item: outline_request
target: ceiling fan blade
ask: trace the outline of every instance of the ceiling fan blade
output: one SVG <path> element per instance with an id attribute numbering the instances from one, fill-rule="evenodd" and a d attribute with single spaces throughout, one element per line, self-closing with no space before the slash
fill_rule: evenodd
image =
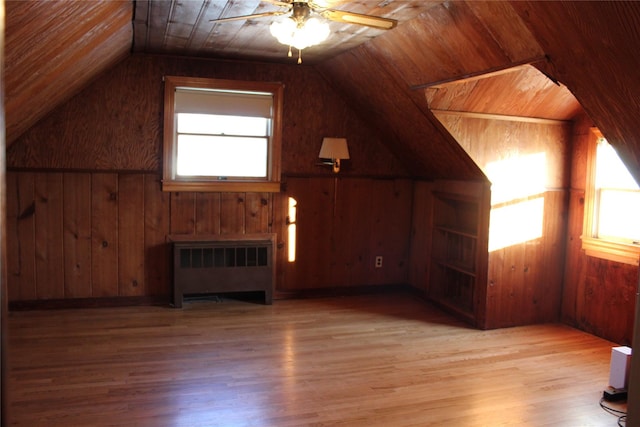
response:
<path id="1" fill-rule="evenodd" d="M 374 28 L 386 30 L 394 28 L 397 24 L 397 20 L 369 15 L 360 14 L 332 9 L 327 9 L 318 13 L 330 20 L 343 23 L 362 25 Z"/>
<path id="2" fill-rule="evenodd" d="M 291 2 L 280 1 L 276 0 L 262 0 L 262 1 L 275 5 L 283 7 L 291 7 Z"/>
<path id="3" fill-rule="evenodd" d="M 210 22 L 218 23 L 231 21 L 251 19 L 264 17 L 269 16 L 277 16 L 289 13 L 289 11 L 274 11 L 270 12 L 267 12 L 255 14 L 221 18 L 210 20 Z"/>

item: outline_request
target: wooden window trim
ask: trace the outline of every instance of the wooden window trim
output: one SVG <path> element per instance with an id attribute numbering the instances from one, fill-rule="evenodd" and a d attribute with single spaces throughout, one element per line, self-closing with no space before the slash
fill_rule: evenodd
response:
<path id="1" fill-rule="evenodd" d="M 638 266 L 640 257 L 640 246 L 599 238 L 593 236 L 594 225 L 594 212 L 596 193 L 595 184 L 596 170 L 595 172 L 597 145 L 598 139 L 603 137 L 600 131 L 596 128 L 590 128 L 587 152 L 587 162 L 585 200 L 583 228 L 582 243 L 582 248 L 585 252 L 587 256 L 595 257 L 617 262 Z"/>
<path id="2" fill-rule="evenodd" d="M 227 80 L 204 78 L 165 76 L 164 106 L 162 191 L 181 191 L 208 192 L 280 192 L 281 160 L 283 110 L 283 84 L 279 83 Z M 273 112 L 267 175 L 267 179 L 230 179 L 222 181 L 215 179 L 208 180 L 201 177 L 175 178 L 175 160 L 176 146 L 174 138 L 176 125 L 174 100 L 176 87 L 208 88 L 265 92 L 273 93 Z"/>

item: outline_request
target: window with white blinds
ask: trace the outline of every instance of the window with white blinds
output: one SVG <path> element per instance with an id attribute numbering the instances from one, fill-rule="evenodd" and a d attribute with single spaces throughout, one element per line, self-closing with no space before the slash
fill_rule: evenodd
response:
<path id="1" fill-rule="evenodd" d="M 279 191 L 282 88 L 280 84 L 197 78 L 165 77 L 165 120 L 163 190 L 170 191 Z"/>

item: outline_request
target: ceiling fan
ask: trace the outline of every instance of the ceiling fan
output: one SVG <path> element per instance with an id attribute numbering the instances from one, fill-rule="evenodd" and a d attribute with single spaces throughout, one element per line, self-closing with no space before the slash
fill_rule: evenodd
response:
<path id="1" fill-rule="evenodd" d="M 302 63 L 301 56 L 302 49 L 322 42 L 330 34 L 327 22 L 316 18 L 316 15 L 331 21 L 360 25 L 382 30 L 392 29 L 397 25 L 397 21 L 393 19 L 338 10 L 325 7 L 312 0 L 302 1 L 289 0 L 291 1 L 262 0 L 266 2 L 286 9 L 282 10 L 215 19 L 210 21 L 216 23 L 290 14 L 289 20 L 273 22 L 270 28 L 272 33 L 280 43 L 289 46 L 288 56 L 292 56 L 291 47 L 298 49 L 298 63 Z"/>

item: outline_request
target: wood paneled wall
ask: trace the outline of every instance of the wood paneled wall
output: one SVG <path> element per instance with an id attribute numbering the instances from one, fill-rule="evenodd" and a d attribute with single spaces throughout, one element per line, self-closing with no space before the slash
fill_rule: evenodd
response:
<path id="1" fill-rule="evenodd" d="M 341 175 L 394 176 L 408 177 L 408 173 L 401 162 L 387 149 L 377 128 L 378 124 L 352 110 L 345 101 L 313 68 L 305 66 L 240 62 L 157 56 L 134 55 L 101 76 L 97 81 L 71 100 L 57 109 L 18 139 L 8 150 L 8 166 L 14 168 L 79 170 L 90 171 L 146 171 L 159 173 L 161 166 L 163 96 L 163 76 L 167 75 L 278 82 L 285 84 L 283 113 L 282 170 L 285 174 L 332 175 L 330 168 L 318 166 L 318 156 L 323 136 L 347 137 L 351 159 L 344 162 Z"/>
<path id="2" fill-rule="evenodd" d="M 491 328 L 552 322 L 558 321 L 563 281 L 564 257 L 564 239 L 566 211 L 566 192 L 561 190 L 542 193 L 544 208 L 542 212 L 543 222 L 541 237 L 495 250 L 489 252 L 489 267 L 487 299 L 487 328 Z M 508 219 L 524 226 L 518 217 Z"/>
<path id="3" fill-rule="evenodd" d="M 433 198 L 432 193 L 434 186 L 433 182 L 422 181 L 418 181 L 414 183 L 412 214 L 412 220 L 410 244 L 410 257 L 409 284 L 413 287 L 425 293 L 427 292 L 430 262 L 431 244 L 433 225 Z"/>
<path id="4" fill-rule="evenodd" d="M 638 277 L 638 267 L 588 256 L 581 248 L 581 237 L 583 230 L 585 190 L 586 185 L 587 147 L 589 129 L 594 124 L 585 116 L 576 122 L 573 132 L 572 168 L 566 248 L 566 265 L 564 271 L 564 285 L 562 297 L 562 321 L 573 326 L 623 345 L 632 345 L 632 339 Z"/>
<path id="5" fill-rule="evenodd" d="M 294 262 L 287 261 L 286 253 L 279 253 L 281 275 L 280 289 L 284 291 L 304 290 L 333 287 L 403 284 L 408 283 L 409 260 L 409 239 L 412 210 L 412 181 L 406 179 L 332 178 L 293 178 L 287 178 L 285 192 L 281 195 L 284 213 L 289 197 L 295 199 L 297 208 L 296 221 L 296 258 Z M 374 264 L 377 256 L 383 256 L 383 266 L 377 269 Z M 278 235 L 287 236 L 284 229 Z M 278 223 L 287 225 L 289 219 Z M 290 244 L 285 237 L 285 245 Z"/>
<path id="6" fill-rule="evenodd" d="M 555 321 L 559 320 L 564 266 L 564 239 L 566 227 L 568 171 L 567 167 L 571 130 L 571 124 L 530 123 L 515 121 L 464 117 L 450 113 L 437 116 L 451 133 L 485 172 L 492 183 L 492 219 L 490 225 L 490 251 L 496 230 L 508 224 L 515 224 L 519 227 L 532 227 L 534 223 L 524 223 L 517 213 L 498 222 L 495 215 L 498 208 L 514 206 L 541 197 L 543 204 L 542 218 L 536 217 L 534 221 L 542 221 L 542 233 L 540 237 L 492 250 L 489 254 L 486 327 L 493 328 Z M 527 158 L 544 158 L 535 170 L 524 169 Z M 510 172 L 506 177 L 495 173 L 495 164 L 504 163 Z M 509 195 L 508 199 L 495 200 L 506 191 Z M 540 189 L 534 194 L 530 193 L 532 186 Z"/>
<path id="7" fill-rule="evenodd" d="M 132 173 L 10 172 L 8 176 L 8 251 L 9 297 L 11 301 L 21 301 L 116 297 L 154 297 L 167 301 L 171 290 L 171 251 L 168 235 L 206 235 L 245 234 L 278 232 L 278 290 L 286 292 L 324 288 L 407 283 L 409 250 L 408 238 L 411 221 L 412 182 L 408 180 L 357 178 L 287 178 L 285 193 L 165 193 L 160 190 L 160 177 L 153 174 Z M 297 258 L 295 262 L 287 262 L 287 214 L 288 196 L 297 199 Z M 374 268 L 375 256 L 383 256 L 383 268 Z"/>
<path id="8" fill-rule="evenodd" d="M 160 178 L 155 174 L 10 172 L 8 176 L 8 255 L 9 297 L 11 301 L 130 296 L 168 297 L 171 287 L 170 249 L 166 236 L 176 234 L 221 234 L 268 233 L 271 228 L 273 197 L 270 193 L 164 193 L 160 191 Z"/>
<path id="9" fill-rule="evenodd" d="M 361 118 L 309 67 L 134 55 L 24 134 L 9 150 L 8 207 L 9 281 L 10 301 L 21 301 L 116 297 L 149 297 L 167 300 L 171 289 L 170 247 L 166 244 L 168 234 L 211 235 L 278 232 L 278 288 L 289 291 L 377 284 L 403 284 L 407 282 L 409 229 L 411 222 L 411 183 L 401 163 L 385 148 L 373 124 Z M 287 190 L 281 194 L 257 193 L 162 193 L 160 186 L 163 74 L 284 82 L 285 87 L 282 167 Z M 318 165 L 318 154 L 323 136 L 346 136 L 351 156 L 336 179 L 330 168 Z M 300 199 L 301 231 L 297 236 L 301 256 L 299 264 L 281 264 L 286 257 L 286 200 L 291 193 Z M 384 267 L 373 270 L 372 256 L 383 255 Z"/>
<path id="10" fill-rule="evenodd" d="M 6 256 L 7 252 L 6 239 L 7 224 L 6 219 L 6 166 L 5 161 L 6 145 L 6 134 L 5 105 L 1 102 L 0 107 L 0 149 L 0 244 L 0 425 L 7 425 L 9 421 L 7 392 L 8 386 L 8 337 L 8 304 L 7 281 L 7 267 Z M 6 71 L 5 56 L 5 15 L 4 2 L 0 7 L 0 68 Z M 4 89 L 6 84 L 4 71 L 0 76 L 0 94 L 5 97 Z"/>

